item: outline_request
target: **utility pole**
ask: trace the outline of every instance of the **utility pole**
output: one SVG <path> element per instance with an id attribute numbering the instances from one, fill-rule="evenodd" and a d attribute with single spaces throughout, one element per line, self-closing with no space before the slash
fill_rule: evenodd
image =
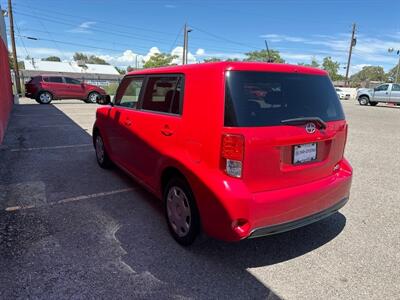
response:
<path id="1" fill-rule="evenodd" d="M 185 23 L 184 30 L 184 41 L 183 52 L 182 63 L 183 65 L 187 64 L 188 52 L 188 33 L 192 31 L 187 25 L 187 23 Z"/>
<path id="2" fill-rule="evenodd" d="M 12 5 L 11 0 L 8 0 L 8 10 L 10 26 L 10 35 L 11 39 L 13 56 L 14 68 L 14 73 L 16 85 L 17 93 L 19 96 L 21 93 L 21 85 L 19 76 L 19 72 L 17 56 L 14 32 L 14 23 L 13 18 Z"/>
<path id="3" fill-rule="evenodd" d="M 395 81 L 393 82 L 398 83 L 399 78 L 400 64 L 400 49 L 397 49 L 397 51 L 393 48 L 389 48 L 388 51 L 390 53 L 395 52 L 399 57 L 396 70 L 396 74 Z"/>
<path id="4" fill-rule="evenodd" d="M 346 87 L 348 84 L 348 78 L 350 66 L 352 51 L 353 48 L 356 44 L 355 32 L 356 30 L 356 25 L 357 24 L 353 23 L 352 32 L 351 40 L 350 42 L 349 53 L 347 65 L 346 71 L 345 82 Z"/>

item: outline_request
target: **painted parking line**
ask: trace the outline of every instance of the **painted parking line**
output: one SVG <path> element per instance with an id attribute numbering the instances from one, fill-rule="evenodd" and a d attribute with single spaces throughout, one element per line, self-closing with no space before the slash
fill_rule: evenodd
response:
<path id="1" fill-rule="evenodd" d="M 48 117 L 65 116 L 69 116 L 67 115 L 76 116 L 94 116 L 95 114 L 94 112 L 82 113 L 75 113 L 72 112 L 68 113 L 62 113 L 38 114 L 14 114 L 11 116 L 16 117 Z"/>
<path id="2" fill-rule="evenodd" d="M 59 200 L 54 202 L 37 205 L 16 206 L 8 207 L 4 210 L 8 212 L 23 210 L 39 208 L 55 206 L 56 205 L 79 201 L 96 198 L 112 195 L 129 192 L 137 189 L 139 188 L 124 188 L 126 189 L 121 189 L 107 192 L 95 193 L 96 194 L 83 195 L 75 197 L 67 198 Z"/>
<path id="3" fill-rule="evenodd" d="M 55 124 L 51 125 L 35 125 L 35 127 L 31 127 L 30 129 L 43 128 L 55 128 L 60 127 L 58 128 L 67 127 L 77 127 L 77 125 L 75 124 L 64 124 L 66 125 L 58 124 Z M 8 129 L 15 129 L 13 130 L 22 129 L 26 129 L 26 126 L 9 126 Z"/>
<path id="4" fill-rule="evenodd" d="M 70 148 L 77 148 L 82 147 L 93 146 L 93 144 L 89 143 L 90 144 L 85 144 L 69 145 L 57 146 L 39 147 L 26 148 L 10 149 L 11 152 L 18 152 L 27 151 L 46 150 L 52 150 Z"/>

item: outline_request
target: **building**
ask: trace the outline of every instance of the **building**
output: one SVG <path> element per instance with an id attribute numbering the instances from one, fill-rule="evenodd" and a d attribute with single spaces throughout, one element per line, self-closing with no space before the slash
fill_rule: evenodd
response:
<path id="1" fill-rule="evenodd" d="M 0 75 L 0 138 L 0 144 L 2 143 L 3 139 L 7 126 L 8 121 L 12 107 L 13 103 L 13 99 L 11 77 L 10 68 L 8 59 L 8 55 L 6 31 L 6 27 L 4 17 L 5 14 L 0 5 Z"/>
<path id="2" fill-rule="evenodd" d="M 101 86 L 105 86 L 115 82 L 119 82 L 122 77 L 113 65 L 88 64 L 80 63 L 74 61 L 70 62 L 63 62 L 45 61 L 33 59 L 28 60 L 24 60 L 25 69 L 20 71 L 22 83 L 28 81 L 31 77 L 44 74 L 49 75 L 55 75 L 72 77 L 89 83 Z"/>
<path id="3" fill-rule="evenodd" d="M 84 74 L 94 74 L 115 75 L 119 75 L 119 73 L 114 66 L 110 65 L 88 64 L 79 64 L 75 61 L 69 62 L 65 62 L 45 61 L 32 59 L 30 60 L 25 60 L 24 63 L 26 71 L 35 71 L 47 73 L 50 72 L 73 73 Z"/>

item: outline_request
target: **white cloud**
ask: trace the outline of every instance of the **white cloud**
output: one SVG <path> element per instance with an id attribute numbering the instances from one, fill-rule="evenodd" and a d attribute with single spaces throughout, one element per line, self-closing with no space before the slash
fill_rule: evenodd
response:
<path id="1" fill-rule="evenodd" d="M 326 56 L 330 56 L 335 60 L 341 63 L 341 67 L 340 72 L 345 72 L 344 66 L 346 65 L 350 40 L 350 33 L 338 33 L 334 35 L 313 35 L 308 37 L 296 36 L 290 36 L 282 34 L 277 34 L 273 33 L 260 36 L 275 44 L 269 47 L 280 51 L 284 59 L 290 63 L 305 62 L 309 62 L 313 56 L 320 58 L 320 62 Z M 382 65 L 387 70 L 395 65 L 397 57 L 389 54 L 387 50 L 392 47 L 399 48 L 398 40 L 399 36 L 397 32 L 393 34 L 385 36 L 385 39 L 380 36 L 379 38 L 375 37 L 367 36 L 360 34 L 357 35 L 357 43 L 353 50 L 352 63 L 359 66 L 364 65 Z M 351 68 L 350 72 L 354 71 L 358 68 Z M 290 45 L 290 48 L 285 47 Z"/>
<path id="2" fill-rule="evenodd" d="M 205 50 L 201 48 L 199 48 L 198 50 L 197 48 L 196 55 L 199 56 L 203 56 L 205 54 Z"/>
<path id="3" fill-rule="evenodd" d="M 91 33 L 93 32 L 89 29 L 98 22 L 89 21 L 88 21 L 81 23 L 79 26 L 70 30 L 68 30 L 68 32 L 77 33 Z"/>
<path id="4" fill-rule="evenodd" d="M 171 55 L 174 55 L 178 57 L 171 62 L 179 65 L 182 64 L 183 56 L 183 47 L 179 46 L 177 47 L 176 47 L 171 51 Z M 187 59 L 189 64 L 198 62 L 196 58 L 189 50 Z"/>
<path id="5" fill-rule="evenodd" d="M 262 35 L 259 37 L 267 39 L 268 41 L 275 42 L 287 41 L 288 42 L 301 42 L 305 41 L 305 39 L 300 37 L 289 36 L 287 35 L 269 34 L 264 34 L 266 35 Z"/>

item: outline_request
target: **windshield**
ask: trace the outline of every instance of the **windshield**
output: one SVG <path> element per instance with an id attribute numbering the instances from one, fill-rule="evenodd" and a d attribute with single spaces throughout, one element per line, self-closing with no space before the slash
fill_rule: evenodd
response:
<path id="1" fill-rule="evenodd" d="M 344 119 L 344 114 L 333 85 L 327 76 L 302 74 L 296 73 L 284 73 L 237 71 L 227 71 L 226 76 L 225 115 L 225 126 L 238 127 L 274 126 L 281 125 L 282 120 L 297 118 L 312 117 L 320 117 L 324 122 Z"/>

